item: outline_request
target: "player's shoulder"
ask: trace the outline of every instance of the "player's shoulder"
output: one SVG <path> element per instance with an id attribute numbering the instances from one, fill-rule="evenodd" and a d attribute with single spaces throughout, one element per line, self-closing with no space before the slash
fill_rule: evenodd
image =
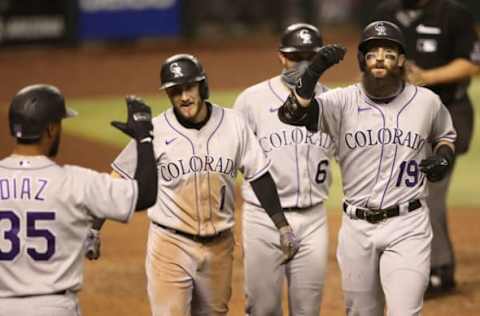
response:
<path id="1" fill-rule="evenodd" d="M 278 76 L 276 77 L 270 78 L 266 80 L 259 82 L 248 87 L 240 93 L 244 95 L 254 96 L 254 95 L 263 93 L 267 90 L 269 90 L 272 84 L 276 84 L 277 78 L 279 81 L 279 77 Z"/>
<path id="2" fill-rule="evenodd" d="M 81 166 L 75 165 L 66 164 L 61 167 L 63 170 L 67 175 L 80 176 L 82 175 L 86 177 L 93 176 L 97 174 L 99 174 L 99 172 L 92 169 Z"/>
<path id="3" fill-rule="evenodd" d="M 429 89 L 424 87 L 407 84 L 407 88 L 414 89 L 415 89 L 416 96 L 421 100 L 422 104 L 426 105 L 428 104 L 431 106 L 438 106 L 442 104 L 442 102 L 440 98 L 436 93 Z"/>
<path id="4" fill-rule="evenodd" d="M 354 94 L 358 93 L 360 89 L 360 85 L 358 84 L 353 84 L 346 86 L 342 86 L 336 87 L 329 89 L 322 93 L 317 95 L 317 97 L 327 98 L 334 97 L 340 97 L 344 95 Z"/>

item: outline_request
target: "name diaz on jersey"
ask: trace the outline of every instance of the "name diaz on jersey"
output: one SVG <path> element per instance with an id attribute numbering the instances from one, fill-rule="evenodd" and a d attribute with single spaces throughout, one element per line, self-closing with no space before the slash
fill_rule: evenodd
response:
<path id="1" fill-rule="evenodd" d="M 161 178 L 166 181 L 171 181 L 181 176 L 184 176 L 192 173 L 205 172 L 213 172 L 225 174 L 233 178 L 236 178 L 236 170 L 233 159 L 228 158 L 216 157 L 209 155 L 201 156 L 194 155 L 187 159 L 180 159 L 176 161 L 162 162 L 162 155 L 157 160 L 158 166 Z"/>
<path id="2" fill-rule="evenodd" d="M 19 179 L 14 177 L 12 178 L 0 178 L 0 199 L 3 200 L 11 199 L 14 200 L 31 200 L 44 201 L 46 197 L 43 195 L 48 184 L 48 180 L 39 178 L 23 177 Z"/>
<path id="3" fill-rule="evenodd" d="M 398 128 L 381 128 L 375 131 L 371 129 L 345 133 L 345 142 L 347 147 L 352 150 L 368 146 L 392 144 L 397 144 L 408 147 L 419 152 L 426 142 L 426 139 L 417 133 L 410 131 L 406 132 Z"/>

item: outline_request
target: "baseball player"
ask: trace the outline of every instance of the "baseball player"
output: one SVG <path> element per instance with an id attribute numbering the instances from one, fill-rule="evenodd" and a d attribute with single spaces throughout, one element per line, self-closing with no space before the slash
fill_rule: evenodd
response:
<path id="1" fill-rule="evenodd" d="M 327 231 L 326 212 L 323 202 L 326 198 L 331 181 L 330 159 L 333 152 L 331 138 L 326 134 L 309 132 L 305 127 L 292 126 L 281 122 L 277 116 L 277 111 L 287 98 L 290 91 L 308 66 L 310 61 L 323 44 L 321 35 L 317 28 L 309 24 L 299 23 L 288 26 L 283 33 L 279 50 L 279 58 L 283 67 L 282 74 L 248 88 L 239 95 L 233 107 L 241 112 L 253 131 L 263 151 L 272 160 L 271 173 L 277 186 L 282 206 L 300 244 L 299 252 L 287 264 L 280 260 L 282 255 L 275 227 L 262 208 L 250 185 L 246 181 L 242 188 L 244 200 L 243 209 L 243 237 L 246 301 L 246 313 L 250 315 L 282 315 L 282 305 L 281 301 L 284 277 L 287 277 L 290 315 L 319 315 L 323 287 L 327 260 Z M 320 94 L 327 90 L 323 84 L 316 84 L 315 93 Z"/>
<path id="2" fill-rule="evenodd" d="M 61 120 L 77 114 L 66 107 L 63 95 L 56 87 L 41 84 L 28 86 L 20 90 L 11 102 L 9 112 L 10 131 L 16 142 L 13 153 L 0 161 L 0 316 L 20 315 L 51 316 L 79 316 L 80 312 L 76 293 L 82 288 L 84 245 L 92 217 L 107 218 L 127 223 L 135 210 L 144 209 L 155 203 L 157 182 L 151 132 L 152 128 L 150 109 L 136 98 L 128 98 L 128 123 L 111 122 L 116 127 L 136 139 L 140 168 L 136 168 L 135 181 L 119 179 L 87 169 L 70 165 L 60 166 L 50 159 L 58 152 L 61 130 Z"/>
<path id="3" fill-rule="evenodd" d="M 375 21 L 364 29 L 358 49 L 358 60 L 362 74 L 361 82 L 344 88 L 336 89 L 314 96 L 313 91 L 318 78 L 328 68 L 343 58 L 345 50 L 337 45 L 325 46 L 319 51 L 295 87 L 294 92 L 279 111 L 280 120 L 291 124 L 312 126 L 330 134 L 335 143 L 335 153 L 341 169 L 344 195 L 343 209 L 344 213 L 338 239 L 337 259 L 341 270 L 347 315 L 383 315 L 385 302 L 389 315 L 420 315 L 423 303 L 423 296 L 428 283 L 430 264 L 430 250 L 432 235 L 428 209 L 425 200 L 426 194 L 426 178 L 431 181 L 438 181 L 445 177 L 453 163 L 456 134 L 448 111 L 437 95 L 427 89 L 406 83 L 404 78 L 405 48 L 403 34 L 395 24 L 384 21 Z"/>
<path id="4" fill-rule="evenodd" d="M 471 76 L 480 71 L 480 41 L 475 28 L 475 22 L 470 11 L 458 1 L 446 0 L 389 0 L 379 3 L 375 16 L 397 24 L 404 32 L 406 39 L 406 48 L 410 60 L 407 69 L 407 77 L 410 81 L 428 88 L 439 95 L 441 99 L 451 114 L 454 126 L 457 132 L 456 149 L 456 155 L 461 155 L 467 153 L 473 135 L 474 115 L 473 107 L 468 91 Z M 447 193 L 454 168 L 452 172 L 441 181 L 428 184 L 429 194 L 427 201 L 429 207 L 433 233 L 431 263 L 431 275 L 426 297 L 449 293 L 456 285 L 454 274 L 455 270 L 455 257 L 448 231 L 447 218 Z"/>
<path id="5" fill-rule="evenodd" d="M 146 260 L 147 289 L 153 315 L 226 315 L 231 294 L 231 283 L 234 241 L 231 229 L 234 224 L 234 191 L 237 172 L 241 171 L 246 182 L 250 183 L 261 204 L 281 234 L 279 244 L 284 256 L 281 260 L 287 260 L 293 257 L 298 248 L 295 236 L 283 213 L 275 186 L 269 171 L 270 162 L 263 153 L 251 130 L 241 116 L 234 110 L 222 108 L 207 101 L 209 94 L 207 78 L 199 61 L 193 55 L 179 54 L 166 59 L 161 68 L 161 88 L 165 90 L 173 106 L 153 120 L 155 140 L 154 147 L 159 175 L 158 202 L 147 211 L 151 222 L 149 231 Z M 135 164 L 135 147 L 130 142 L 111 165 L 120 176 L 131 179 Z"/>

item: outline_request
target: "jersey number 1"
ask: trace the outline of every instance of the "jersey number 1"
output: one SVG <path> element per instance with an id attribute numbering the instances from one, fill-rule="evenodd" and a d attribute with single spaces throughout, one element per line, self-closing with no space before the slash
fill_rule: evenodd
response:
<path id="1" fill-rule="evenodd" d="M 30 247 L 26 249 L 29 256 L 36 261 L 45 261 L 50 259 L 53 255 L 55 251 L 55 236 L 48 229 L 38 229 L 35 222 L 40 221 L 55 220 L 55 212 L 26 212 L 27 226 L 26 236 L 29 238 L 43 238 L 46 242 L 46 250 L 41 252 L 34 248 Z M 3 232 L 3 238 L 9 241 L 10 245 L 8 250 L 0 248 L 0 261 L 12 261 L 19 255 L 21 248 L 21 244 L 19 236 L 20 230 L 20 219 L 18 215 L 12 211 L 8 210 L 0 211 L 0 223 L 3 221 L 10 221 L 10 229 Z M 0 243 L 1 245 L 6 243 Z"/>

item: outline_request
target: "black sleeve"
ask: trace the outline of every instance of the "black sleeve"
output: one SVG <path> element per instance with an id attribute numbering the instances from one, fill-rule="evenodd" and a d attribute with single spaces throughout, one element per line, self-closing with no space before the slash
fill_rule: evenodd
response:
<path id="1" fill-rule="evenodd" d="M 261 206 L 263 207 L 278 229 L 284 226 L 289 225 L 284 215 L 280 202 L 277 190 L 271 174 L 267 172 L 259 178 L 252 181 L 250 183 L 255 194 L 260 202 Z"/>
<path id="2" fill-rule="evenodd" d="M 477 32 L 476 32 L 474 20 L 471 14 L 463 6 L 457 5 L 448 10 L 448 17 L 447 24 L 449 35 L 453 44 L 453 54 L 452 58 L 464 58 L 478 64 L 480 63 L 480 51 L 476 52 L 475 49 L 480 50 L 480 44 Z"/>
<path id="3" fill-rule="evenodd" d="M 156 203 L 158 184 L 158 171 L 157 171 L 154 153 L 152 142 L 137 142 L 137 164 L 135 172 L 135 179 L 138 184 L 138 198 L 136 206 L 136 211 L 144 210 Z"/>

